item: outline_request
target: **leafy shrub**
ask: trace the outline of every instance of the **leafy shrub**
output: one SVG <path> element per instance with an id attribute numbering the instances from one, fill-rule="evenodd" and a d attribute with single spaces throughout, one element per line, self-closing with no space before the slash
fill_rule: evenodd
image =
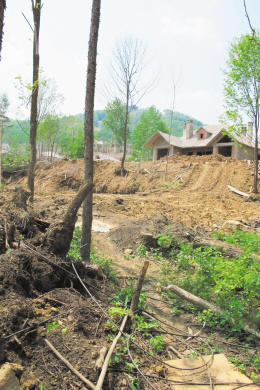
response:
<path id="1" fill-rule="evenodd" d="M 11 171 L 16 169 L 20 167 L 28 165 L 29 161 L 29 151 L 28 147 L 24 147 L 18 146 L 15 148 L 11 148 L 9 152 L 2 155 L 2 161 L 3 169 L 6 170 Z"/>
<path id="2" fill-rule="evenodd" d="M 92 249 L 90 256 L 90 261 L 92 262 L 100 265 L 104 274 L 109 278 L 113 280 L 117 277 L 115 272 L 111 267 L 112 260 L 108 259 L 106 259 L 103 255 L 101 256 L 97 255 Z M 71 242 L 70 249 L 68 253 L 68 256 L 72 258 L 75 261 L 81 261 L 80 249 L 81 235 L 81 230 L 79 227 L 75 227 L 73 235 L 73 238 Z"/>
<path id="3" fill-rule="evenodd" d="M 260 295 L 260 264 L 252 259 L 250 255 L 252 251 L 256 252 L 260 241 L 259 235 L 237 231 L 232 235 L 227 236 L 230 242 L 232 240 L 244 248 L 244 255 L 234 259 L 224 257 L 221 252 L 215 248 L 209 247 L 201 247 L 194 249 L 188 244 L 182 244 L 176 254 L 161 262 L 164 279 L 164 284 L 171 283 L 173 278 L 178 280 L 177 284 L 186 290 L 202 298 L 214 303 L 226 312 L 226 318 L 214 315 L 209 311 L 204 311 L 200 316 L 212 324 L 216 323 L 224 325 L 227 321 L 231 324 L 234 331 L 241 329 L 243 319 L 246 318 L 256 324 L 260 315 L 259 297 Z M 174 307 L 190 308 L 191 306 L 174 297 L 168 292 L 167 294 L 174 303 Z M 166 266 L 170 263 L 172 267 Z"/>
<path id="4" fill-rule="evenodd" d="M 127 287 L 126 287 L 119 291 L 115 293 L 115 297 L 111 303 L 114 305 L 119 306 L 129 307 L 130 303 L 131 303 L 134 291 L 134 287 L 132 282 L 131 285 Z M 142 292 L 141 291 L 139 299 L 138 306 L 139 309 L 143 308 L 145 304 L 147 299 L 146 295 Z"/>
<path id="5" fill-rule="evenodd" d="M 159 353 L 161 353 L 163 351 L 164 345 L 164 340 L 162 335 L 160 334 L 155 336 L 151 338 L 150 338 L 149 342 L 154 352 Z"/>
<path id="6" fill-rule="evenodd" d="M 260 254 L 260 235 L 255 233 L 240 231 L 242 230 L 236 230 L 232 233 L 228 233 L 216 232 L 213 235 L 214 238 L 218 239 L 237 246 L 244 250 L 247 253 L 256 253 Z"/>

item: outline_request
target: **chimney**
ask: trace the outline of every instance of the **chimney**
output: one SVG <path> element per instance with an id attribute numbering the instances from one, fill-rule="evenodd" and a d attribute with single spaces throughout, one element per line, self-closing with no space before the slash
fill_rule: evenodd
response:
<path id="1" fill-rule="evenodd" d="M 193 135 L 193 120 L 188 120 L 184 125 L 183 131 L 183 135 L 185 139 L 190 139 Z"/>
<path id="2" fill-rule="evenodd" d="M 248 129 L 247 134 L 248 136 L 252 141 L 253 137 L 253 122 L 248 122 Z"/>

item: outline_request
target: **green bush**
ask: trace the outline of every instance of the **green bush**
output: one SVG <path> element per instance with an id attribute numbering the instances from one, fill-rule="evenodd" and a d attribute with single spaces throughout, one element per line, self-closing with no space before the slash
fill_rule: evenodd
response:
<path id="1" fill-rule="evenodd" d="M 4 153 L 2 156 L 2 165 L 4 170 L 10 171 L 15 170 L 20 167 L 28 165 L 30 156 L 28 147 L 25 147 L 17 146 L 17 148 L 11 148 L 8 153 Z"/>
<path id="2" fill-rule="evenodd" d="M 105 258 L 105 256 L 101 256 L 96 253 L 92 250 L 90 256 L 90 261 L 92 262 L 100 265 L 104 274 L 113 281 L 116 277 L 116 274 L 114 270 L 112 270 L 111 266 L 112 260 Z M 70 249 L 68 253 L 68 256 L 72 258 L 75 261 L 81 261 L 80 249 L 81 235 L 81 230 L 79 227 L 75 227 L 73 235 L 73 238 L 71 242 Z"/>
<path id="3" fill-rule="evenodd" d="M 260 314 L 259 295 L 260 297 L 260 264 L 252 259 L 249 253 L 257 252 L 260 238 L 257 234 L 236 231 L 233 235 L 221 236 L 230 241 L 232 241 L 244 249 L 244 255 L 233 259 L 225 257 L 220 251 L 212 247 L 201 247 L 194 249 L 188 244 L 182 244 L 178 250 L 173 255 L 169 250 L 169 257 L 161 262 L 162 271 L 164 276 L 164 284 L 171 283 L 175 280 L 177 285 L 194 294 L 215 304 L 226 312 L 226 317 L 215 315 L 208 311 L 204 311 L 201 317 L 209 321 L 206 322 L 223 324 L 228 321 L 232 325 L 232 329 L 236 331 L 240 329 L 245 318 L 246 318 L 257 325 Z M 191 306 L 173 297 L 168 293 L 170 299 L 174 301 L 174 306 L 190 309 Z"/>

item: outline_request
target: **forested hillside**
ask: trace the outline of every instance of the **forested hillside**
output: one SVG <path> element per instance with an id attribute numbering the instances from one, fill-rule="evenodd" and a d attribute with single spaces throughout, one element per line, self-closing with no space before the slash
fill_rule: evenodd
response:
<path id="1" fill-rule="evenodd" d="M 62 116 L 60 117 L 56 116 L 52 118 L 48 117 L 39 125 L 38 138 L 38 149 L 42 148 L 57 151 L 62 154 L 66 154 L 72 157 L 83 157 L 83 132 L 84 118 L 82 113 L 76 115 Z M 11 119 L 4 132 L 3 141 L 9 145 L 11 149 L 14 148 L 18 151 L 19 147 L 27 145 L 29 141 L 29 120 L 21 120 Z M 107 115 L 105 110 L 95 110 L 94 117 L 95 139 L 108 144 L 114 142 L 113 134 L 112 130 L 107 128 L 104 122 L 103 122 Z M 189 119 L 193 119 L 195 128 L 201 126 L 202 122 L 182 113 L 174 112 L 172 119 L 172 135 L 181 136 L 184 124 Z M 132 134 L 138 123 L 143 113 L 150 109 L 140 109 L 136 108 L 131 111 L 130 118 L 128 143 L 132 144 Z M 168 128 L 170 128 L 171 116 L 171 110 L 167 109 L 161 113 L 161 118 Z"/>

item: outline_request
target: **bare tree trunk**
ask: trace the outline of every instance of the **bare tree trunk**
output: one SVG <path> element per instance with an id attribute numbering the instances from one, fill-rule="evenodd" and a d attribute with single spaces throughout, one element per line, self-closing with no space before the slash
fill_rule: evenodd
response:
<path id="1" fill-rule="evenodd" d="M 87 182 L 83 187 L 81 187 L 77 194 L 74 198 L 70 204 L 64 217 L 62 222 L 51 225 L 46 234 L 45 240 L 47 243 L 47 245 L 53 253 L 63 256 L 65 256 L 69 250 L 71 241 L 73 237 L 73 233 L 75 226 L 78 211 L 83 201 L 89 192 L 92 192 L 92 183 Z"/>
<path id="2" fill-rule="evenodd" d="M 126 108 L 124 126 L 124 133 L 123 150 L 123 154 L 121 164 L 121 174 L 123 175 L 125 170 L 124 165 L 126 156 L 127 138 L 128 116 L 129 118 L 129 86 L 127 86 L 126 101 Z"/>
<path id="3" fill-rule="evenodd" d="M 85 112 L 84 117 L 84 132 L 85 136 L 84 145 L 84 163 L 85 161 L 84 179 L 85 183 L 89 183 L 91 190 L 89 191 L 83 204 L 82 221 L 81 253 L 82 260 L 90 261 L 91 237 L 92 220 L 93 186 L 93 121 L 94 101 L 95 89 L 96 67 L 97 46 L 100 15 L 101 0 L 93 0 L 92 5 L 92 12 L 90 33 L 88 55 L 87 83 L 86 86 Z"/>
<path id="4" fill-rule="evenodd" d="M 2 152 L 3 136 L 3 122 L 1 119 L 0 124 L 0 191 L 2 188 Z"/>
<path id="5" fill-rule="evenodd" d="M 28 187 L 30 191 L 30 200 L 33 201 L 34 195 L 34 182 L 36 159 L 37 150 L 36 148 L 37 126 L 37 106 L 38 102 L 39 78 L 39 38 L 40 22 L 41 4 L 41 0 L 35 0 L 35 5 L 32 0 L 32 7 L 34 22 L 34 29 L 33 52 L 33 81 L 31 101 L 30 129 L 30 162 L 28 170 Z"/>
<path id="6" fill-rule="evenodd" d="M 259 113 L 258 102 L 257 100 L 256 106 L 255 125 L 255 139 L 254 158 L 254 193 L 257 194 L 258 192 L 258 133 L 259 117 Z"/>
<path id="7" fill-rule="evenodd" d="M 4 18 L 4 14 L 6 7 L 6 0 L 0 0 L 0 60 L 1 62 L 1 58 L 2 42 L 3 34 Z"/>

